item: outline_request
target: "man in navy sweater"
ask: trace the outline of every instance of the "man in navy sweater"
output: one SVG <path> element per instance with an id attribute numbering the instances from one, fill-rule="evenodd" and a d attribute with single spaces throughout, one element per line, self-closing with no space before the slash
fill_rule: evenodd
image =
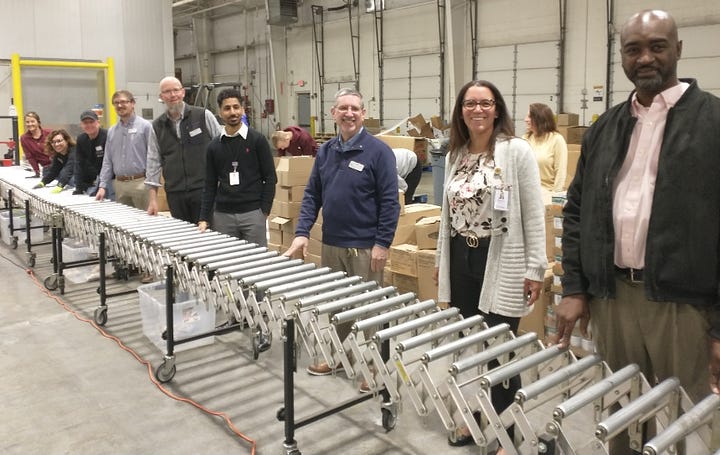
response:
<path id="1" fill-rule="evenodd" d="M 362 95 L 353 89 L 341 89 L 335 96 L 335 102 L 331 112 L 339 130 L 339 135 L 323 144 L 319 150 L 307 184 L 293 242 L 284 255 L 291 255 L 297 251 L 307 254 L 309 234 L 321 208 L 323 212 L 322 236 L 323 240 L 321 261 L 323 265 L 361 277 L 365 280 L 382 283 L 382 275 L 397 225 L 400 210 L 395 156 L 390 148 L 363 128 L 365 113 Z M 326 375 L 332 372 L 326 362 L 308 367 L 308 373 L 315 375 Z M 344 339 L 349 332 L 350 325 L 337 327 L 340 338 Z"/>
<path id="2" fill-rule="evenodd" d="M 267 246 L 266 219 L 271 210 L 277 181 L 273 157 L 267 139 L 257 131 L 250 128 L 242 122 L 243 110 L 240 93 L 234 89 L 225 89 L 217 96 L 220 114 L 225 124 L 223 132 L 209 143 L 207 150 L 205 180 L 200 213 L 199 229 L 203 231 L 208 228 L 211 216 L 214 230 L 243 239 L 261 246 Z"/>

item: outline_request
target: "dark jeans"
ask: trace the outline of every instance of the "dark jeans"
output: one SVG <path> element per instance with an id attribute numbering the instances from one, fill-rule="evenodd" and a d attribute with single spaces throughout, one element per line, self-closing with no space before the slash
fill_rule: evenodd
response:
<path id="1" fill-rule="evenodd" d="M 408 186 L 408 187 L 405 193 L 405 204 L 412 204 L 415 191 L 421 179 L 422 173 L 422 164 L 418 158 L 418 160 L 416 165 L 413 169 L 404 179 Z"/>
<path id="2" fill-rule="evenodd" d="M 202 189 L 197 189 L 186 192 L 170 192 L 166 193 L 167 201 L 172 217 L 186 221 L 197 225 L 199 218 L 201 205 Z"/>
<path id="3" fill-rule="evenodd" d="M 503 316 L 493 313 L 484 313 L 478 309 L 480 293 L 482 288 L 487 259 L 488 249 L 487 244 L 474 248 L 468 246 L 464 237 L 457 235 L 451 239 L 450 261 L 451 305 L 459 308 L 464 318 L 479 314 L 483 316 L 486 324 L 490 327 L 503 323 L 509 324 L 512 331 L 516 333 L 521 318 Z M 515 394 L 521 386 L 520 376 L 512 377 L 506 384 L 499 384 L 491 388 L 491 397 L 494 408 L 499 414 L 513 403 Z M 499 362 L 495 360 L 489 363 L 489 369 L 493 369 L 499 366 Z M 494 283 L 488 283 L 491 287 Z"/>

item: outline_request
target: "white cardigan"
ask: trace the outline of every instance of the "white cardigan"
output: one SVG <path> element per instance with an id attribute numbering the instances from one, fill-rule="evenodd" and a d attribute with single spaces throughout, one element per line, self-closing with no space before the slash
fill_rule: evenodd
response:
<path id="1" fill-rule="evenodd" d="M 510 186 L 509 208 L 506 212 L 494 211 L 493 219 L 507 217 L 507 232 L 492 231 L 485 274 L 478 307 L 480 311 L 512 317 L 522 317 L 531 311 L 523 294 L 525 278 L 536 281 L 543 281 L 547 265 L 545 241 L 544 209 L 538 168 L 532 148 L 525 140 L 519 138 L 501 139 L 496 142 L 494 157 L 496 168 L 500 168 L 504 184 Z M 450 280 L 450 216 L 447 195 L 444 187 L 440 229 L 436 257 L 436 265 L 439 269 L 438 301 L 451 303 Z M 458 162 L 449 163 L 449 153 L 446 158 L 445 179 L 446 184 L 455 173 Z M 461 156 L 468 151 L 464 147 L 457 156 Z"/>

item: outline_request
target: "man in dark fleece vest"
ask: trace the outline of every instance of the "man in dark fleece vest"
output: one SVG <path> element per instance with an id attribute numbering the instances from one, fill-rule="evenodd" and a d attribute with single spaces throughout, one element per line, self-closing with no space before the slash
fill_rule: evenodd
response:
<path id="1" fill-rule="evenodd" d="M 205 172 L 205 158 L 207 146 L 212 138 L 220 134 L 221 128 L 215 116 L 208 110 L 184 104 L 185 91 L 180 81 L 173 77 L 166 77 L 160 81 L 160 96 L 166 107 L 166 112 L 152 122 L 156 140 L 151 142 L 148 152 L 147 165 L 147 179 L 145 183 L 150 186 L 148 213 L 154 215 L 158 212 L 157 195 L 160 184 L 160 169 L 164 180 L 164 186 L 170 211 L 172 216 L 195 224 L 199 221 L 200 206 Z"/>
<path id="2" fill-rule="evenodd" d="M 240 93 L 234 89 L 225 89 L 217 96 L 220 114 L 225 124 L 221 134 L 208 144 L 205 173 L 205 185 L 202 197 L 199 226 L 200 230 L 205 231 L 210 225 L 216 231 L 237 237 L 262 246 L 267 246 L 266 220 L 272 207 L 277 179 L 273 158 L 267 139 L 257 131 L 242 123 L 243 111 Z"/>

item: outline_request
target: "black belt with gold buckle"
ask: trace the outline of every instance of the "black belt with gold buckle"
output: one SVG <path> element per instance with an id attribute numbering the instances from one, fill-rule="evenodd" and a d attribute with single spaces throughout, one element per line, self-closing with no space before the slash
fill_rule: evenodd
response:
<path id="1" fill-rule="evenodd" d="M 469 232 L 464 235 L 467 246 L 471 248 L 477 248 L 481 246 L 485 247 L 489 246 L 490 241 L 490 237 L 478 237 L 475 233 Z"/>
<path id="2" fill-rule="evenodd" d="M 628 281 L 632 283 L 640 283 L 644 281 L 644 274 L 642 269 L 625 268 L 621 268 L 616 266 L 615 269 L 617 274 L 618 274 Z"/>

